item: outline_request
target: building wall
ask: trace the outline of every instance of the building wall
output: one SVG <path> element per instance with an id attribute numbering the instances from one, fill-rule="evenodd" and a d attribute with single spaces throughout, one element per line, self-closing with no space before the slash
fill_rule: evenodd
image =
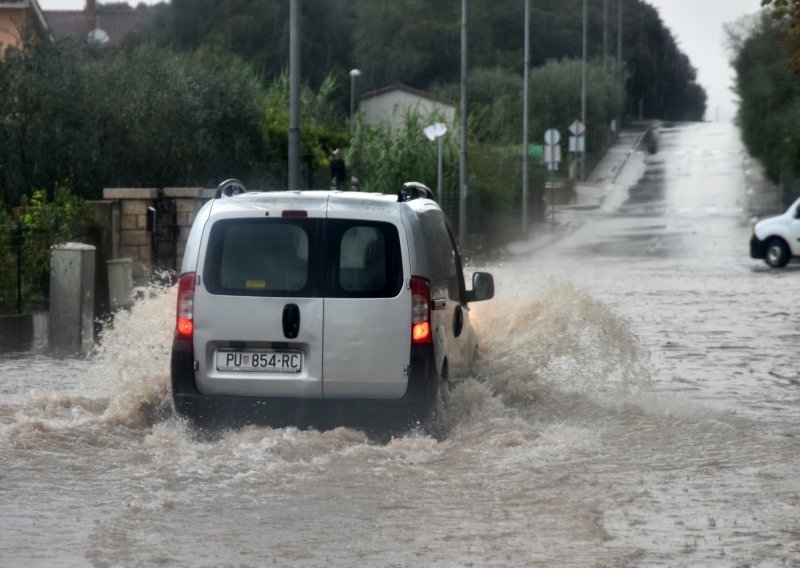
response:
<path id="1" fill-rule="evenodd" d="M 371 124 L 382 121 L 388 121 L 396 128 L 401 128 L 404 123 L 404 116 L 411 110 L 415 109 L 421 116 L 426 117 L 437 110 L 446 123 L 453 124 L 455 116 L 455 110 L 452 106 L 436 101 L 422 97 L 400 90 L 396 90 L 374 96 L 362 101 L 358 107 L 363 114 L 364 123 Z"/>
<path id="2" fill-rule="evenodd" d="M 6 47 L 18 46 L 21 42 L 20 31 L 29 21 L 28 8 L 0 8 L 0 56 Z"/>

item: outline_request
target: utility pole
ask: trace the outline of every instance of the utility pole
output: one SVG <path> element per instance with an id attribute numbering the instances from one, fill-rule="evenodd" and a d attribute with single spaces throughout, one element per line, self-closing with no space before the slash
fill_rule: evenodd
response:
<path id="1" fill-rule="evenodd" d="M 622 48 L 623 26 L 623 19 L 622 14 L 623 2 L 622 0 L 618 0 L 618 6 L 617 15 L 618 19 L 617 28 L 617 66 L 621 71 L 622 63 Z"/>
<path id="2" fill-rule="evenodd" d="M 528 220 L 528 154 L 529 134 L 528 130 L 529 72 L 529 0 L 525 0 L 524 11 L 524 37 L 523 106 L 523 137 L 522 160 L 522 235 L 523 239 L 527 236 Z"/>
<path id="3" fill-rule="evenodd" d="M 618 123 L 617 133 L 621 131 L 625 105 L 624 76 L 624 72 L 622 64 L 622 50 L 623 28 L 623 0 L 618 0 L 617 19 L 617 48 L 616 69 L 621 85 L 622 98 Z"/>
<path id="4" fill-rule="evenodd" d="M 461 45 L 461 86 L 460 90 L 461 102 L 461 143 L 459 185 L 459 241 L 462 249 L 466 246 L 467 220 L 467 209 L 466 205 L 467 193 L 467 72 L 467 0 L 462 0 Z"/>
<path id="5" fill-rule="evenodd" d="M 607 69 L 608 51 L 608 0 L 603 0 L 603 58 L 602 56 L 603 63 L 603 67 L 604 73 Z"/>
<path id="6" fill-rule="evenodd" d="M 288 190 L 299 190 L 300 176 L 300 111 L 299 107 L 300 63 L 299 51 L 300 41 L 299 16 L 301 0 L 290 0 L 290 35 L 289 58 L 290 91 L 289 98 L 288 162 Z"/>
<path id="7" fill-rule="evenodd" d="M 588 27 L 588 0 L 583 0 L 583 34 L 582 57 L 581 101 L 581 120 L 584 130 L 583 134 L 584 140 L 584 148 L 581 153 L 580 168 L 580 180 L 585 181 L 585 155 L 586 141 L 585 139 L 588 129 L 586 122 L 586 108 L 587 86 L 587 49 Z"/>

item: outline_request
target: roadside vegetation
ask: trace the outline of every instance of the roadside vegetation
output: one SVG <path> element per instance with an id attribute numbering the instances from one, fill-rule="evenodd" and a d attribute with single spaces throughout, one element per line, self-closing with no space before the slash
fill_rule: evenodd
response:
<path id="1" fill-rule="evenodd" d="M 3 268 L 0 284 L 0 314 L 15 312 L 28 312 L 46 308 L 49 292 L 49 278 L 50 250 L 53 245 L 85 237 L 91 232 L 91 214 L 84 201 L 61 186 L 54 191 L 54 197 L 50 200 L 45 192 L 40 190 L 22 198 L 20 206 L 10 212 L 0 208 L 0 264 Z"/>
<path id="2" fill-rule="evenodd" d="M 737 120 L 748 151 L 762 163 L 768 176 L 782 187 L 781 195 L 785 206 L 800 194 L 800 83 L 800 44 L 798 40 L 800 27 L 800 2 L 786 0 L 764 1 L 772 7 L 757 17 L 745 19 L 727 29 L 733 56 L 732 62 L 736 73 L 735 91 L 741 100 Z"/>
<path id="3" fill-rule="evenodd" d="M 105 49 L 72 43 L 31 42 L 20 49 L 6 48 L 0 59 L 0 172 L 1 250 L 7 251 L 21 223 L 19 215 L 36 203 L 63 205 L 67 195 L 76 202 L 101 198 L 103 187 L 214 186 L 222 179 L 235 176 L 253 188 L 274 189 L 285 187 L 288 119 L 288 2 L 277 0 L 174 0 L 159 6 L 152 28 L 119 46 Z M 392 133 L 387 125 L 367 126 L 349 118 L 350 69 L 359 68 L 358 94 L 399 82 L 457 102 L 459 96 L 460 4 L 455 2 L 334 0 L 302 3 L 302 185 L 328 188 L 330 151 L 339 148 L 360 190 L 395 192 L 402 181 L 413 179 L 437 187 L 437 145 L 421 135 L 427 119 L 409 113 L 404 131 Z M 502 239 L 518 222 L 521 204 L 521 143 L 523 36 L 521 3 L 514 0 L 474 0 L 470 1 L 468 173 L 470 232 L 483 234 L 488 241 Z M 603 9 L 592 2 L 589 35 L 587 146 L 591 161 L 612 138 L 611 123 L 623 116 L 700 121 L 705 111 L 705 94 L 695 81 L 695 71 L 653 8 L 641 0 L 624 0 L 623 66 L 616 66 L 616 2 L 611 2 L 607 50 L 603 58 Z M 539 144 L 546 128 L 559 128 L 565 145 L 568 125 L 580 116 L 581 0 L 531 0 L 530 143 Z M 459 149 L 458 125 L 452 125 L 443 142 L 443 207 L 452 216 L 457 212 Z M 547 172 L 541 158 L 533 157 L 529 168 L 530 219 L 534 222 L 544 214 L 543 193 Z M 41 225 L 53 235 L 42 247 L 82 231 L 77 218 L 70 232 Z"/>
<path id="4" fill-rule="evenodd" d="M 58 185 L 85 199 L 100 198 L 103 186 L 210 185 L 233 174 L 254 187 L 276 188 L 284 185 L 288 96 L 288 3 L 276 0 L 253 3 L 245 0 L 176 0 L 160 6 L 151 30 L 115 49 L 101 50 L 66 43 L 29 45 L 23 50 L 7 49 L 0 65 L 0 198 L 6 208 L 18 205 L 22 197 L 43 189 L 51 198 Z M 302 5 L 303 151 L 307 173 L 315 187 L 324 187 L 329 148 L 349 148 L 353 132 L 366 134 L 364 129 L 348 127 L 347 116 L 350 91 L 348 70 L 361 68 L 358 93 L 399 82 L 458 100 L 460 7 L 452 2 L 333 0 Z M 664 119 L 701 119 L 705 109 L 704 92 L 695 82 L 695 72 L 652 7 L 638 0 L 624 1 L 623 68 L 615 70 L 615 13 L 610 14 L 606 66 L 602 65 L 602 9 L 591 6 L 588 151 L 602 149 L 611 120 L 623 114 Z M 473 0 L 470 4 L 470 137 L 477 141 L 469 154 L 486 153 L 489 146 L 508 148 L 521 143 L 522 22 L 519 3 L 508 0 Z M 547 127 L 565 129 L 580 113 L 578 59 L 581 48 L 581 0 L 558 2 L 532 0 L 531 142 L 536 143 Z M 361 175 L 366 183 L 387 159 L 385 155 L 360 155 Z M 431 163 L 435 158 L 436 146 L 405 137 Z M 491 186 L 491 178 L 478 183 L 492 195 L 516 189 Z M 427 170 L 425 182 L 434 184 Z"/>

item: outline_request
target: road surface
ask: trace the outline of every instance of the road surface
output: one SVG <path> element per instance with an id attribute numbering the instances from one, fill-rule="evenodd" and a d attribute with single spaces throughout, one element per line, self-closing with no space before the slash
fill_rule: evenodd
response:
<path id="1" fill-rule="evenodd" d="M 730 125 L 702 124 L 664 127 L 657 155 L 633 154 L 597 210 L 561 212 L 577 229 L 545 247 L 523 245 L 486 267 L 496 274 L 497 298 L 473 307 L 484 357 L 474 377 L 453 386 L 436 423 L 385 442 L 352 428 L 324 432 L 254 427 L 202 439 L 170 415 L 168 366 L 175 291 L 154 289 L 105 334 L 100 350 L 87 360 L 56 359 L 43 354 L 4 354 L 0 368 L 0 566 L 314 566 L 767 567 L 800 566 L 800 395 L 798 309 L 800 271 L 796 265 L 777 272 L 747 257 L 748 217 L 771 196 Z"/>

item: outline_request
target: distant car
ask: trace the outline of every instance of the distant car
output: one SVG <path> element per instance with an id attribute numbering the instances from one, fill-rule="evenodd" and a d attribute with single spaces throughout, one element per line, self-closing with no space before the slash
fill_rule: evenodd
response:
<path id="1" fill-rule="evenodd" d="M 763 259 L 771 268 L 782 268 L 794 257 L 800 257 L 800 197 L 781 215 L 766 218 L 752 222 L 752 236 L 750 242 L 750 254 L 752 258 Z"/>
<path id="2" fill-rule="evenodd" d="M 250 422 L 336 424 L 352 414 L 380 417 L 392 414 L 407 423 L 426 418 L 437 402 L 441 383 L 448 378 L 468 374 L 478 345 L 469 317 L 469 304 L 494 296 L 493 276 L 477 271 L 472 278 L 472 291 L 465 288 L 460 256 L 445 216 L 427 187 L 416 183 L 405 184 L 397 196 L 336 191 L 248 192 L 231 180 L 220 185 L 216 197 L 199 211 L 187 241 L 179 283 L 176 326 L 171 362 L 173 400 L 177 413 L 201 425 L 221 425 Z"/>

